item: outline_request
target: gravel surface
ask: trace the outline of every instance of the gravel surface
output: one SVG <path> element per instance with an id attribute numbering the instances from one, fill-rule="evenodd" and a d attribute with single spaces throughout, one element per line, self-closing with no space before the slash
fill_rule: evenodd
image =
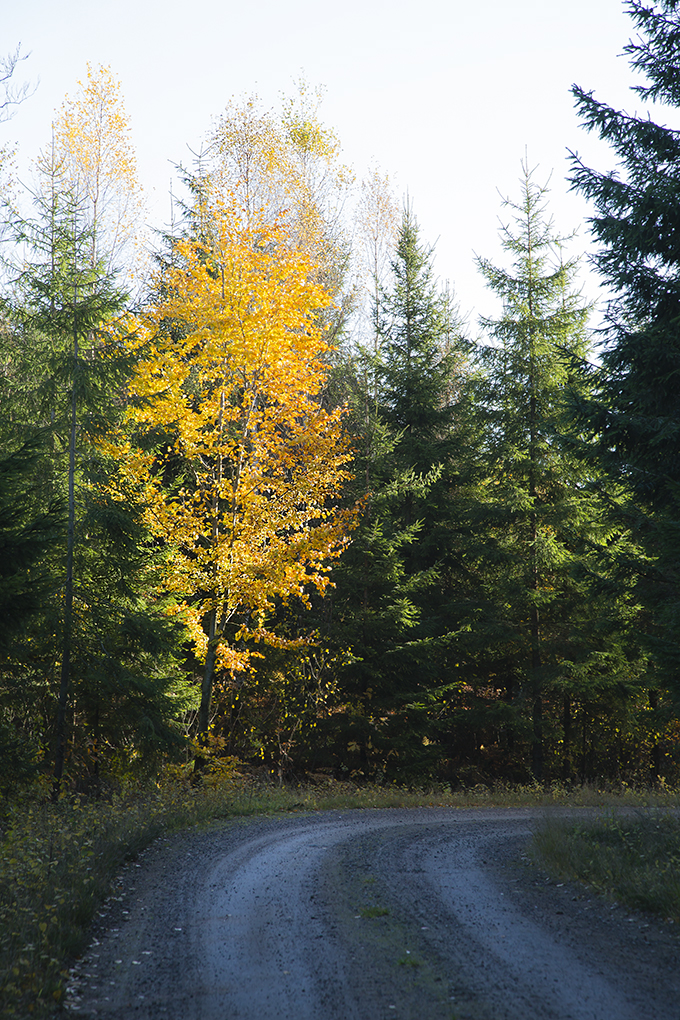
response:
<path id="1" fill-rule="evenodd" d="M 680 941 L 671 927 L 611 905 L 578 887 L 551 882 L 525 857 L 531 830 L 547 812 L 530 809 L 426 809 L 353 811 L 233 821 L 206 831 L 182 834 L 156 843 L 120 876 L 118 892 L 101 916 L 88 951 L 73 971 L 66 1009 L 80 1016 L 134 1020 L 436 1020 L 680 1020 Z"/>

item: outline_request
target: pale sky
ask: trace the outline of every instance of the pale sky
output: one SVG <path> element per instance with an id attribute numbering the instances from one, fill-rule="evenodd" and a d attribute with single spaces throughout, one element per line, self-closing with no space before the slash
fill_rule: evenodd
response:
<path id="1" fill-rule="evenodd" d="M 494 313 L 494 304 L 474 266 L 474 254 L 502 261 L 498 245 L 499 193 L 514 197 L 526 146 L 530 164 L 539 166 L 537 181 L 551 177 L 551 209 L 560 232 L 581 231 L 573 252 L 587 249 L 588 236 L 583 222 L 588 210 L 580 196 L 568 195 L 566 149 L 577 150 L 589 164 L 606 171 L 612 167 L 611 152 L 584 133 L 575 116 L 569 88 L 574 81 L 607 102 L 635 111 L 640 104 L 628 88 L 637 82 L 621 52 L 633 29 L 620 0 L 492 0 L 480 4 L 455 0 L 349 0 L 325 5 L 317 0 L 195 0 L 0 0 L 0 54 L 19 44 L 31 54 L 18 73 L 41 84 L 8 124 L 0 125 L 0 141 L 18 142 L 22 172 L 49 139 L 52 115 L 86 72 L 86 62 L 107 64 L 122 83 L 144 188 L 150 193 L 152 225 L 160 227 L 169 219 L 169 185 L 173 163 L 186 161 L 230 98 L 258 93 L 266 107 L 276 107 L 281 92 L 291 94 L 298 77 L 327 89 L 320 118 L 340 136 L 344 158 L 360 177 L 372 164 L 389 174 L 399 196 L 410 195 L 425 241 L 436 245 L 436 273 L 451 282 L 474 331 L 477 315 Z"/>

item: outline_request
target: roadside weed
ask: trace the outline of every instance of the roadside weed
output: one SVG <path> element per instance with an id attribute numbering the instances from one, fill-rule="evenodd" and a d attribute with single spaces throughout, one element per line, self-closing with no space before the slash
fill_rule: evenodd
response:
<path id="1" fill-rule="evenodd" d="M 655 811 L 648 813 L 607 813 L 596 820 L 575 822 L 567 819 L 546 818 L 534 836 L 534 849 L 539 860 L 550 872 L 563 878 L 580 881 L 634 909 L 651 912 L 676 923 L 680 922 L 680 819 L 675 814 Z"/>

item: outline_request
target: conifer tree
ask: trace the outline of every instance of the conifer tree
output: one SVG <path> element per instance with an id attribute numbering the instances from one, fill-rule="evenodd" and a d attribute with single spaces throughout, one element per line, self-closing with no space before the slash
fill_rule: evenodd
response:
<path id="1" fill-rule="evenodd" d="M 579 403 L 580 421 L 596 442 L 600 464 L 632 494 L 626 510 L 648 555 L 639 577 L 638 591 L 652 614 L 649 647 L 665 681 L 657 680 L 656 685 L 670 684 L 678 698 L 680 659 L 677 568 L 680 503 L 678 496 L 680 477 L 680 389 L 677 381 L 680 362 L 680 131 L 660 124 L 644 111 L 635 116 L 613 108 L 576 85 L 572 89 L 583 125 L 611 145 L 617 166 L 608 173 L 587 168 L 576 155 L 572 156 L 572 185 L 592 202 L 591 230 L 599 246 L 593 261 L 611 293 L 600 351 L 600 366 L 590 370 L 591 398 Z M 624 48 L 634 69 L 647 79 L 632 89 L 642 99 L 676 110 L 680 105 L 680 72 L 678 64 L 678 42 L 680 38 L 680 5 L 677 0 L 658 0 L 652 3 L 631 0 L 625 5 L 639 35 Z"/>
<path id="2" fill-rule="evenodd" d="M 79 754 L 78 768 L 98 775 L 103 749 L 124 753 L 125 746 L 154 751 L 178 739 L 172 724 L 182 704 L 173 657 L 181 635 L 164 614 L 160 583 L 152 567 L 153 546 L 141 524 L 142 508 L 139 490 L 122 489 L 116 462 L 105 454 L 101 442 L 121 414 L 120 395 L 132 363 L 119 334 L 119 318 L 126 296 L 92 257 L 91 229 L 80 218 L 79 201 L 55 188 L 47 201 L 39 201 L 37 219 L 21 224 L 21 237 L 29 256 L 22 265 L 14 293 L 15 345 L 19 363 L 30 360 L 23 348 L 31 348 L 35 393 L 17 426 L 26 429 L 25 414 L 32 412 L 51 440 L 40 468 L 44 488 L 66 504 L 66 534 L 48 550 L 52 592 L 42 605 L 42 630 L 58 640 L 36 640 L 14 651 L 19 672 L 27 658 L 42 662 L 45 677 L 59 672 L 55 731 L 41 736 L 54 742 L 54 790 L 58 793 L 69 748 Z M 44 696 L 46 713 L 51 712 L 52 689 Z"/>
<path id="3" fill-rule="evenodd" d="M 403 214 L 386 287 L 378 287 L 374 337 L 354 356 L 351 427 L 357 437 L 353 495 L 364 498 L 363 517 L 352 543 L 333 573 L 335 588 L 332 599 L 335 642 L 351 651 L 340 673 L 339 686 L 346 699 L 342 727 L 335 737 L 342 745 L 335 753 L 363 774 L 424 775 L 434 770 L 439 752 L 433 720 L 447 697 L 447 625 L 442 561 L 446 559 L 458 438 L 462 353 L 460 330 L 448 293 L 438 286 L 432 272 L 432 252 L 420 240 L 417 222 L 409 206 Z"/>
<path id="4" fill-rule="evenodd" d="M 407 495 L 402 504 L 402 523 L 408 527 L 417 519 L 422 521 L 420 538 L 412 547 L 410 570 L 433 568 L 445 551 L 451 491 L 461 467 L 461 440 L 468 423 L 464 422 L 467 342 L 463 338 L 463 327 L 448 288 L 440 286 L 433 272 L 433 250 L 421 241 L 418 224 L 411 208 L 407 206 L 404 211 L 393 260 L 389 286 L 381 290 L 377 311 L 378 388 L 378 413 L 396 442 L 391 461 L 397 470 L 412 471 L 416 477 L 428 476 L 435 470 L 426 499 L 417 511 Z"/>
<path id="5" fill-rule="evenodd" d="M 126 202 L 134 188 L 134 164 L 117 85 L 103 68 L 98 77 L 91 72 L 80 99 L 64 107 L 46 154 L 40 157 L 34 216 L 11 218 L 15 252 L 8 257 L 13 286 L 5 304 L 11 329 L 3 346 L 4 390 L 11 392 L 2 438 L 4 449 L 12 449 L 38 431 L 46 438 L 39 463 L 34 467 L 34 491 L 44 507 L 61 499 L 66 506 L 66 528 L 43 552 L 32 573 L 50 575 L 40 610 L 13 645 L 4 671 L 8 687 L 25 694 L 14 705 L 31 706 L 43 746 L 54 745 L 54 791 L 57 795 L 68 754 L 79 771 L 97 772 L 105 753 L 158 751 L 179 738 L 175 724 L 183 703 L 174 658 L 182 630 L 168 620 L 153 561 L 158 555 L 141 523 L 140 491 L 122 490 L 117 463 L 105 454 L 100 441 L 121 414 L 121 398 L 132 361 L 121 340 L 119 319 L 128 298 L 116 278 Z"/>
<path id="6" fill-rule="evenodd" d="M 501 317 L 481 319 L 487 339 L 478 352 L 484 372 L 477 394 L 478 408 L 485 420 L 484 458 L 487 476 L 477 488 L 477 511 L 472 516 L 478 536 L 467 549 L 470 562 L 478 556 L 480 600 L 475 624 L 487 675 L 476 683 L 488 684 L 490 674 L 502 697 L 496 708 L 497 723 L 516 728 L 520 720 L 511 721 L 513 704 L 530 715 L 531 768 L 536 779 L 542 778 L 544 765 L 544 705 L 550 683 L 558 681 L 560 661 L 574 656 L 565 635 L 579 628 L 569 613 L 576 613 L 583 594 L 573 570 L 589 531 L 594 535 L 601 516 L 588 492 L 586 472 L 565 441 L 562 420 L 573 358 L 583 359 L 587 350 L 586 322 L 588 311 L 572 288 L 576 262 L 563 260 L 562 243 L 545 211 L 546 188 L 537 185 L 527 164 L 523 164 L 520 201 L 504 201 L 515 222 L 502 227 L 502 246 L 511 258 L 511 268 L 499 267 L 482 258 L 477 262 L 491 289 L 503 300 Z"/>

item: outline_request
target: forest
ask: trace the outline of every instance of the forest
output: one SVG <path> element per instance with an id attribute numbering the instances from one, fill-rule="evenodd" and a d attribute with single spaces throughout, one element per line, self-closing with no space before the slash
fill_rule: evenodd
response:
<path id="1" fill-rule="evenodd" d="M 380 172 L 358 180 L 342 162 L 340 143 L 319 114 L 320 95 L 305 83 L 274 112 L 252 98 L 231 102 L 220 114 L 193 165 L 177 168 L 182 187 L 169 225 L 148 236 L 121 85 L 108 67 L 91 66 L 50 127 L 29 188 L 15 180 L 11 147 L 0 150 L 0 786 L 5 797 L 33 783 L 92 792 L 190 762 L 195 773 L 223 761 L 286 779 L 318 775 L 400 785 L 552 782 L 675 783 L 680 779 L 680 452 L 680 131 L 606 106 L 578 85 L 572 91 L 582 126 L 609 143 L 613 165 L 593 170 L 571 156 L 568 180 L 589 202 L 595 268 L 608 294 L 603 325 L 594 330 L 568 240 L 553 223 L 545 176 L 524 161 L 517 189 L 499 208 L 503 261 L 476 260 L 499 314 L 463 322 L 452 289 L 434 275 L 434 250 L 417 225 L 417 198 L 401 204 Z M 628 4 L 636 35 L 627 48 L 638 96 L 671 113 L 680 106 L 680 11 L 676 0 Z M 5 115 L 16 100 L 17 56 L 4 59 Z"/>

